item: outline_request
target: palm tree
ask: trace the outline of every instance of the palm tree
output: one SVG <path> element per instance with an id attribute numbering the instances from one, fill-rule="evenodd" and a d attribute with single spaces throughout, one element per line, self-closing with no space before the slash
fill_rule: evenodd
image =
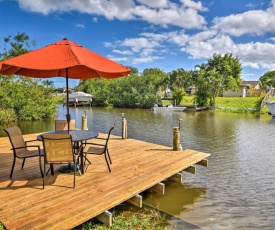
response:
<path id="1" fill-rule="evenodd" d="M 41 83 L 43 83 L 43 86 L 44 84 L 47 88 L 52 87 L 54 86 L 54 82 L 49 80 L 45 80 Z"/>

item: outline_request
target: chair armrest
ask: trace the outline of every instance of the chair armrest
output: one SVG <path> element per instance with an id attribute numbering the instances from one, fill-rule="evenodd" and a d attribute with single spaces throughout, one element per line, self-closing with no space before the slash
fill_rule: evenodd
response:
<path id="1" fill-rule="evenodd" d="M 28 143 L 35 142 L 40 142 L 41 144 L 41 141 L 40 141 L 36 139 L 37 140 L 26 140 L 25 142 L 26 146 L 30 146 L 30 144 Z"/>
<path id="2" fill-rule="evenodd" d="M 25 147 L 21 147 L 11 148 L 11 150 L 22 149 L 27 149 L 29 147 L 27 146 L 23 146 Z"/>
<path id="3" fill-rule="evenodd" d="M 35 148 L 36 146 L 39 150 L 40 148 L 40 146 L 38 145 L 30 145 L 26 146 L 27 148 L 31 147 Z"/>
<path id="4" fill-rule="evenodd" d="M 40 141 L 36 139 L 33 140 L 26 140 L 25 143 L 37 141 Z"/>
<path id="5" fill-rule="evenodd" d="M 41 154 L 41 150 L 39 145 L 29 145 L 31 146 L 20 147 L 12 148 L 11 150 L 23 149 L 34 148 L 38 148 L 39 153 Z"/>

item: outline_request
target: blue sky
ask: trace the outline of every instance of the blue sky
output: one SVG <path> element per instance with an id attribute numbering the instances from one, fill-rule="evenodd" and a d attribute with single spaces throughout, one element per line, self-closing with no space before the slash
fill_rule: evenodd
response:
<path id="1" fill-rule="evenodd" d="M 9 35 L 13 36 L 20 32 L 26 33 L 31 39 L 36 41 L 36 45 L 32 49 L 39 48 L 51 43 L 67 38 L 89 49 L 124 65 L 136 67 L 141 72 L 146 68 L 159 68 L 166 72 L 181 68 L 188 70 L 194 69 L 195 65 L 204 63 L 215 53 L 223 54 L 228 52 L 239 57 L 243 67 L 242 80 L 258 80 L 266 71 L 275 70 L 275 0 L 150 0 L 52 0 L 0 0 L 0 13 L 1 17 L 0 26 L 0 51 L 4 44 L 3 38 Z M 56 87 L 65 87 L 65 81 L 61 78 L 54 78 Z M 78 81 L 70 81 L 70 87 L 75 85 Z"/>

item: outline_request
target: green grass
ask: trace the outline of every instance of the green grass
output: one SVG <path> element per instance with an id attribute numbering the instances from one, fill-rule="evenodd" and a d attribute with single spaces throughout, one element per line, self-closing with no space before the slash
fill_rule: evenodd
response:
<path id="1" fill-rule="evenodd" d="M 168 229 L 163 225 L 166 224 L 166 223 L 164 219 L 157 210 L 151 209 L 143 209 L 143 211 L 141 212 L 134 212 L 126 211 L 119 213 L 115 211 L 113 211 L 113 223 L 112 227 L 105 226 L 105 225 L 95 220 L 91 220 L 76 228 L 73 229 L 76 230 L 92 230 L 90 229 L 97 230 L 144 230 L 164 230 Z M 0 221 L 0 230 L 6 230 L 6 229 L 2 223 Z"/>
<path id="2" fill-rule="evenodd" d="M 261 101 L 263 97 L 217 97 L 216 100 L 216 111 L 234 112 L 237 113 L 259 113 L 260 111 L 260 107 Z M 182 105 L 187 106 L 193 106 L 194 96 L 185 96 L 181 102 Z M 261 112 L 261 113 L 265 113 L 269 112 L 269 111 L 265 104 Z"/>
<path id="3" fill-rule="evenodd" d="M 245 98 L 239 97 L 217 97 L 216 100 L 216 111 L 236 112 L 239 113 L 259 113 L 260 111 L 260 107 L 262 99 L 262 97 L 243 97 Z M 267 112 L 268 110 L 265 105 L 262 112 Z"/>
<path id="4" fill-rule="evenodd" d="M 1 221 L 0 223 L 0 230 L 6 230 L 6 229 L 2 223 Z"/>
<path id="5" fill-rule="evenodd" d="M 144 230 L 142 229 L 151 230 L 162 230 L 167 229 L 164 225 L 164 219 L 160 214 L 158 211 L 151 209 L 146 209 L 140 212 L 134 212 L 126 211 L 119 213 L 115 211 L 113 211 L 113 223 L 112 227 L 109 227 L 104 225 L 99 222 L 92 220 L 84 224 L 78 228 L 76 229 L 87 230 L 91 230 L 89 229 L 98 230 Z"/>

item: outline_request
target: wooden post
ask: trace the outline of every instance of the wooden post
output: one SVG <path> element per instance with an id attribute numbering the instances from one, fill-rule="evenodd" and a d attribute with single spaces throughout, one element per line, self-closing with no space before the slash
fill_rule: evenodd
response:
<path id="1" fill-rule="evenodd" d="M 183 182 L 183 177 L 182 173 L 178 173 L 168 178 L 169 181 L 173 181 L 181 183 Z"/>
<path id="2" fill-rule="evenodd" d="M 163 194 L 165 193 L 165 184 L 160 182 L 160 183 L 157 184 L 151 187 L 150 190 L 158 193 Z"/>
<path id="3" fill-rule="evenodd" d="M 87 125 L 87 113 L 86 115 L 87 110 L 85 110 L 85 115 L 82 115 L 82 130 L 88 130 Z"/>
<path id="4" fill-rule="evenodd" d="M 122 113 L 122 139 L 127 139 L 127 121 L 125 117 L 124 118 L 124 113 Z"/>
<path id="5" fill-rule="evenodd" d="M 180 134 L 179 127 L 174 127 L 173 130 L 173 150 L 175 151 L 179 151 L 180 149 Z"/>
<path id="6" fill-rule="evenodd" d="M 190 166 L 187 168 L 182 171 L 188 172 L 194 174 L 196 174 L 196 167 L 191 165 L 192 166 Z"/>
<path id="7" fill-rule="evenodd" d="M 142 196 L 138 194 L 137 195 L 127 200 L 127 202 L 137 207 L 142 208 Z"/>
<path id="8" fill-rule="evenodd" d="M 109 227 L 111 227 L 113 223 L 113 217 L 111 212 L 110 211 L 106 211 L 95 217 L 97 219 L 101 222 L 103 223 Z"/>

